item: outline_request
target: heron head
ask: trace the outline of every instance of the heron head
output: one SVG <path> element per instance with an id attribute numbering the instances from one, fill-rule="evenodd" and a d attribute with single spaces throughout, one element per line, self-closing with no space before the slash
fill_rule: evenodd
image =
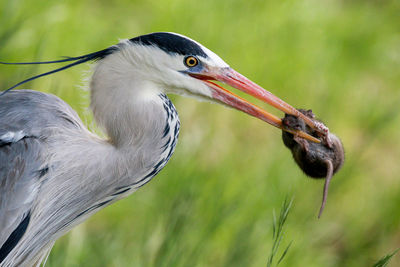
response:
<path id="1" fill-rule="evenodd" d="M 135 70 L 135 75 L 140 75 L 143 80 L 150 81 L 166 93 L 173 93 L 188 96 L 221 104 L 237 109 L 256 117 L 274 126 L 283 129 L 281 119 L 275 116 L 217 84 L 213 81 L 221 82 L 242 91 L 267 103 L 287 114 L 302 118 L 305 122 L 318 131 L 317 126 L 305 116 L 294 108 L 234 70 L 217 55 L 199 43 L 187 37 L 175 33 L 157 32 L 122 41 L 118 46 L 122 56 L 129 61 Z M 287 129 L 285 130 L 314 141 L 319 141 L 303 132 Z"/>
<path id="2" fill-rule="evenodd" d="M 132 88 L 145 88 L 149 90 L 142 90 L 145 94 L 149 91 L 180 94 L 225 105 L 242 111 L 288 132 L 315 142 L 321 142 L 304 132 L 282 125 L 281 119 L 215 83 L 216 80 L 246 93 L 261 100 L 285 113 L 300 118 L 313 129 L 325 136 L 327 132 L 326 127 L 309 118 L 285 102 L 234 70 L 213 52 L 190 38 L 175 33 L 157 32 L 122 41 L 118 44 L 96 52 L 76 57 L 69 57 L 59 60 L 39 62 L 6 63 L 0 62 L 2 64 L 48 64 L 66 62 L 73 62 L 64 66 L 29 78 L 15 85 L 0 93 L 0 96 L 17 87 L 34 79 L 58 72 L 83 63 L 95 60 L 102 60 L 97 65 L 91 80 L 92 100 L 110 98 L 112 94 L 117 95 L 122 92 L 122 96 Z M 108 90 L 111 88 L 121 88 L 121 90 Z M 93 88 L 101 88 L 104 90 L 93 90 Z"/>

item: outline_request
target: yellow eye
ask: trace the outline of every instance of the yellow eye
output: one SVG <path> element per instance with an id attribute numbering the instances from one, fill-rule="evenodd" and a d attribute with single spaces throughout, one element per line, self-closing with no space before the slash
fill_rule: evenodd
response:
<path id="1" fill-rule="evenodd" d="M 193 67 L 197 65 L 198 65 L 198 59 L 196 57 L 192 56 L 189 56 L 185 58 L 184 62 L 187 67 Z"/>

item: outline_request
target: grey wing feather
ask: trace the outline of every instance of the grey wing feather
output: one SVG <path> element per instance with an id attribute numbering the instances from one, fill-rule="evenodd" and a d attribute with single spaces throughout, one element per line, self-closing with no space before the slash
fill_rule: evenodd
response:
<path id="1" fill-rule="evenodd" d="M 43 164 L 41 156 L 42 146 L 40 142 L 37 138 L 23 138 L 19 141 L 0 146 L 0 247 L 2 247 L 12 233 L 31 210 L 33 202 L 37 195 L 40 185 L 40 180 L 44 173 L 42 164 Z"/>
<path id="2" fill-rule="evenodd" d="M 45 180 L 48 168 L 46 164 L 47 150 L 46 140 L 54 129 L 65 128 L 81 129 L 84 127 L 76 113 L 63 101 L 56 96 L 35 91 L 27 90 L 14 90 L 0 97 L 0 254 L 4 253 L 4 244 L 10 236 L 31 210 L 40 188 L 41 181 Z"/>

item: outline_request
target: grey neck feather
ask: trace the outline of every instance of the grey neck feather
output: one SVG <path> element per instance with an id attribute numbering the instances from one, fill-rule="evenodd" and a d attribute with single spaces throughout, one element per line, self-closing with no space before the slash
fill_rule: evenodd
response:
<path id="1" fill-rule="evenodd" d="M 112 143 L 119 148 L 127 146 L 136 146 L 138 143 L 146 141 L 154 141 L 162 126 L 165 116 L 161 100 L 158 96 L 161 92 L 154 87 L 148 82 L 144 81 L 134 72 L 132 72 L 128 62 L 117 53 L 116 55 L 111 55 L 99 62 L 94 71 L 90 85 L 91 93 L 91 107 L 96 121 L 107 133 Z"/>
<path id="2" fill-rule="evenodd" d="M 140 71 L 136 71 L 123 53 L 117 52 L 100 61 L 95 68 L 90 85 L 91 91 L 91 107 L 96 121 L 106 132 L 110 139 L 109 141 L 117 150 L 123 164 L 122 168 L 130 167 L 132 172 L 139 172 L 145 169 L 151 169 L 157 165 L 163 167 L 166 162 L 161 165 L 160 160 L 165 161 L 167 153 L 169 159 L 174 149 L 179 131 L 179 119 L 173 105 L 156 84 L 148 81 L 140 76 Z M 121 162 L 117 162 L 114 168 L 118 168 Z"/>

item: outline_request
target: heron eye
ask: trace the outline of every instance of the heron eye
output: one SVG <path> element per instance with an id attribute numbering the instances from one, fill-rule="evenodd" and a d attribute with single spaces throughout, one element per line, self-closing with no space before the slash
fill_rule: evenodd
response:
<path id="1" fill-rule="evenodd" d="M 197 58 L 193 56 L 189 56 L 185 58 L 184 62 L 187 67 L 193 67 L 197 65 L 198 65 L 199 62 Z"/>

